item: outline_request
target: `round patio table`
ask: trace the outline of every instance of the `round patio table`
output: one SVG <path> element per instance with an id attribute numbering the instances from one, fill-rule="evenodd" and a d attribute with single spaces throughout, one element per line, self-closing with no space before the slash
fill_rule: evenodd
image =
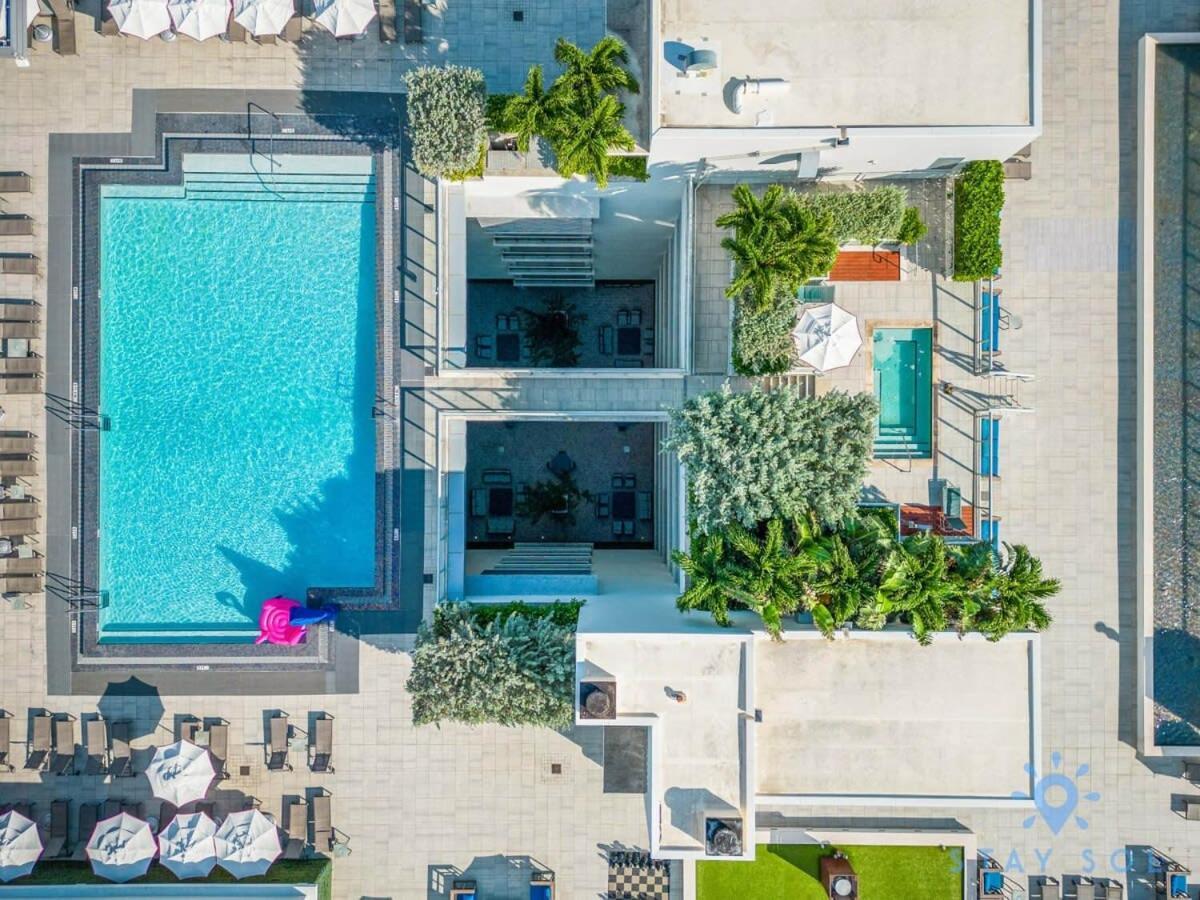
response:
<path id="1" fill-rule="evenodd" d="M 565 451 L 561 450 L 548 462 L 547 467 L 549 471 L 557 476 L 562 476 L 567 474 L 575 469 L 575 463 Z"/>

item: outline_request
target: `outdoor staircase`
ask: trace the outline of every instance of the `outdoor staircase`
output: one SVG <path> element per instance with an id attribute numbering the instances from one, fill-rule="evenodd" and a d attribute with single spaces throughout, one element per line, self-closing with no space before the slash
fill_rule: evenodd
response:
<path id="1" fill-rule="evenodd" d="M 587 218 L 523 218 L 497 222 L 480 220 L 480 224 L 491 238 L 517 287 L 593 287 L 595 278 L 593 252 L 592 220 Z"/>
<path id="2" fill-rule="evenodd" d="M 368 156 L 318 156 L 268 153 L 261 149 L 253 154 L 186 154 L 183 161 L 183 196 L 189 199 L 208 200 L 234 200 L 256 199 L 362 203 L 375 201 L 376 187 L 372 158 Z"/>
<path id="3" fill-rule="evenodd" d="M 785 390 L 797 391 L 804 397 L 814 397 L 816 393 L 816 379 L 813 375 L 798 373 L 784 373 L 784 374 L 765 376 L 758 382 L 764 391 Z"/>
<path id="4" fill-rule="evenodd" d="M 490 575 L 534 574 L 541 575 L 590 575 L 592 571 L 592 561 L 593 545 L 589 543 L 515 543 L 512 551 L 507 554 L 492 568 L 483 573 Z"/>

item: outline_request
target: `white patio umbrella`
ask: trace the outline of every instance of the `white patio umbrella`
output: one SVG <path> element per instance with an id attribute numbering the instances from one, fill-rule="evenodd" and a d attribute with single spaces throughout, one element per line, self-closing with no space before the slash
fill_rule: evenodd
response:
<path id="1" fill-rule="evenodd" d="M 231 0 L 168 0 L 168 10 L 177 33 L 185 35 L 199 41 L 220 35 L 226 32 L 231 8 Z"/>
<path id="2" fill-rule="evenodd" d="M 800 360 L 821 372 L 841 367 L 850 363 L 862 342 L 856 317 L 835 304 L 829 303 L 805 310 L 793 332 L 793 337 Z"/>
<path id="3" fill-rule="evenodd" d="M 207 877 L 217 862 L 214 837 L 217 829 L 213 820 L 203 813 L 178 813 L 158 836 L 160 862 L 181 879 Z"/>
<path id="4" fill-rule="evenodd" d="M 230 814 L 221 825 L 214 837 L 218 864 L 238 879 L 264 874 L 281 854 L 282 849 L 277 828 L 257 808 Z"/>
<path id="5" fill-rule="evenodd" d="M 26 0 L 26 27 L 32 24 L 34 20 L 41 12 L 39 0 Z"/>
<path id="6" fill-rule="evenodd" d="M 86 851 L 95 874 L 111 881 L 122 883 L 145 874 L 157 851 L 157 844 L 148 823 L 125 812 L 101 821 L 97 824 L 87 845 Z"/>
<path id="7" fill-rule="evenodd" d="M 121 33 L 147 39 L 152 38 L 171 29 L 171 21 L 165 0 L 113 0 L 109 5 L 111 14 Z"/>
<path id="8" fill-rule="evenodd" d="M 0 816 L 0 881 L 8 882 L 31 873 L 43 850 L 43 844 L 40 838 L 36 824 L 25 816 L 15 811 L 11 811 Z"/>
<path id="9" fill-rule="evenodd" d="M 146 770 L 146 774 L 155 797 L 166 801 L 177 807 L 204 798 L 215 775 L 211 758 L 207 750 L 182 739 L 173 744 L 157 748 L 153 758 Z"/>
<path id="10" fill-rule="evenodd" d="M 234 19 L 255 36 L 275 35 L 281 32 L 294 13 L 293 0 L 234 0 Z"/>
<path id="11" fill-rule="evenodd" d="M 375 0 L 315 0 L 315 21 L 338 37 L 357 35 L 363 33 L 376 15 Z"/>

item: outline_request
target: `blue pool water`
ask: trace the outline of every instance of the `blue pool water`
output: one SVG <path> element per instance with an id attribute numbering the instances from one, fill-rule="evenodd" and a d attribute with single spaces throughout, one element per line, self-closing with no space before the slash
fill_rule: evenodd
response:
<path id="1" fill-rule="evenodd" d="M 322 202 L 319 193 L 279 203 L 264 193 L 237 200 L 185 199 L 175 189 L 148 196 L 142 188 L 136 196 L 103 196 L 101 204 L 100 409 L 109 424 L 99 440 L 99 587 L 106 596 L 100 619 L 102 640 L 238 639 L 254 628 L 262 600 L 280 593 L 303 600 L 307 588 L 369 586 L 374 582 L 375 460 L 372 409 L 375 387 L 375 224 L 373 199 Z"/>
<path id="2" fill-rule="evenodd" d="M 879 414 L 874 449 L 874 458 L 929 458 L 932 454 L 932 328 L 875 328 L 872 340 L 872 361 L 875 391 L 879 404 Z"/>

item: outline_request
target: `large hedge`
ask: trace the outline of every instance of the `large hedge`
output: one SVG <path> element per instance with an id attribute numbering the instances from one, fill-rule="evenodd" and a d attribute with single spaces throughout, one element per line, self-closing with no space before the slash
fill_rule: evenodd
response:
<path id="1" fill-rule="evenodd" d="M 788 371 L 794 363 L 795 346 L 792 332 L 797 322 L 797 301 L 787 290 L 780 290 L 767 308 L 759 309 L 748 300 L 737 300 L 734 307 L 732 357 L 734 369 L 739 374 L 753 376 L 777 374 Z"/>
<path id="2" fill-rule="evenodd" d="M 406 79 L 408 89 L 407 108 L 414 165 L 422 174 L 432 178 L 471 171 L 476 165 L 487 135 L 485 120 L 486 85 L 482 72 L 477 69 L 455 66 L 422 66 L 410 72 Z"/>
<path id="3" fill-rule="evenodd" d="M 1001 214 L 1004 203 L 1003 166 L 999 161 L 973 161 L 965 166 L 955 185 L 955 234 L 954 281 L 972 281 L 992 276 L 1001 265 L 1002 255 L 1000 242 Z"/>
<path id="4" fill-rule="evenodd" d="M 469 603 L 446 603 L 435 608 L 433 622 L 421 625 L 413 655 L 413 666 L 406 687 L 412 697 L 414 725 L 454 721 L 469 724 L 496 723 L 508 726 L 533 725 L 565 727 L 573 721 L 573 687 L 575 664 L 575 625 L 559 624 L 554 613 L 543 616 L 526 615 L 519 607 L 509 607 L 499 614 L 477 618 Z"/>
<path id="5" fill-rule="evenodd" d="M 907 192 L 899 186 L 886 185 L 867 190 L 841 190 L 794 193 L 794 203 L 819 215 L 828 214 L 833 221 L 834 235 L 839 245 L 850 242 L 871 245 L 899 239 L 907 202 Z"/>
<path id="6" fill-rule="evenodd" d="M 760 522 L 776 517 L 790 519 L 811 514 L 824 523 L 838 522 L 855 508 L 867 470 L 878 407 L 873 395 L 835 392 L 809 399 L 790 389 L 765 392 L 758 388 L 734 395 L 727 386 L 723 390 L 699 395 L 672 412 L 672 429 L 664 445 L 675 452 L 686 467 L 689 484 L 689 511 L 698 532 L 712 532 L 734 521 L 754 529 Z"/>

